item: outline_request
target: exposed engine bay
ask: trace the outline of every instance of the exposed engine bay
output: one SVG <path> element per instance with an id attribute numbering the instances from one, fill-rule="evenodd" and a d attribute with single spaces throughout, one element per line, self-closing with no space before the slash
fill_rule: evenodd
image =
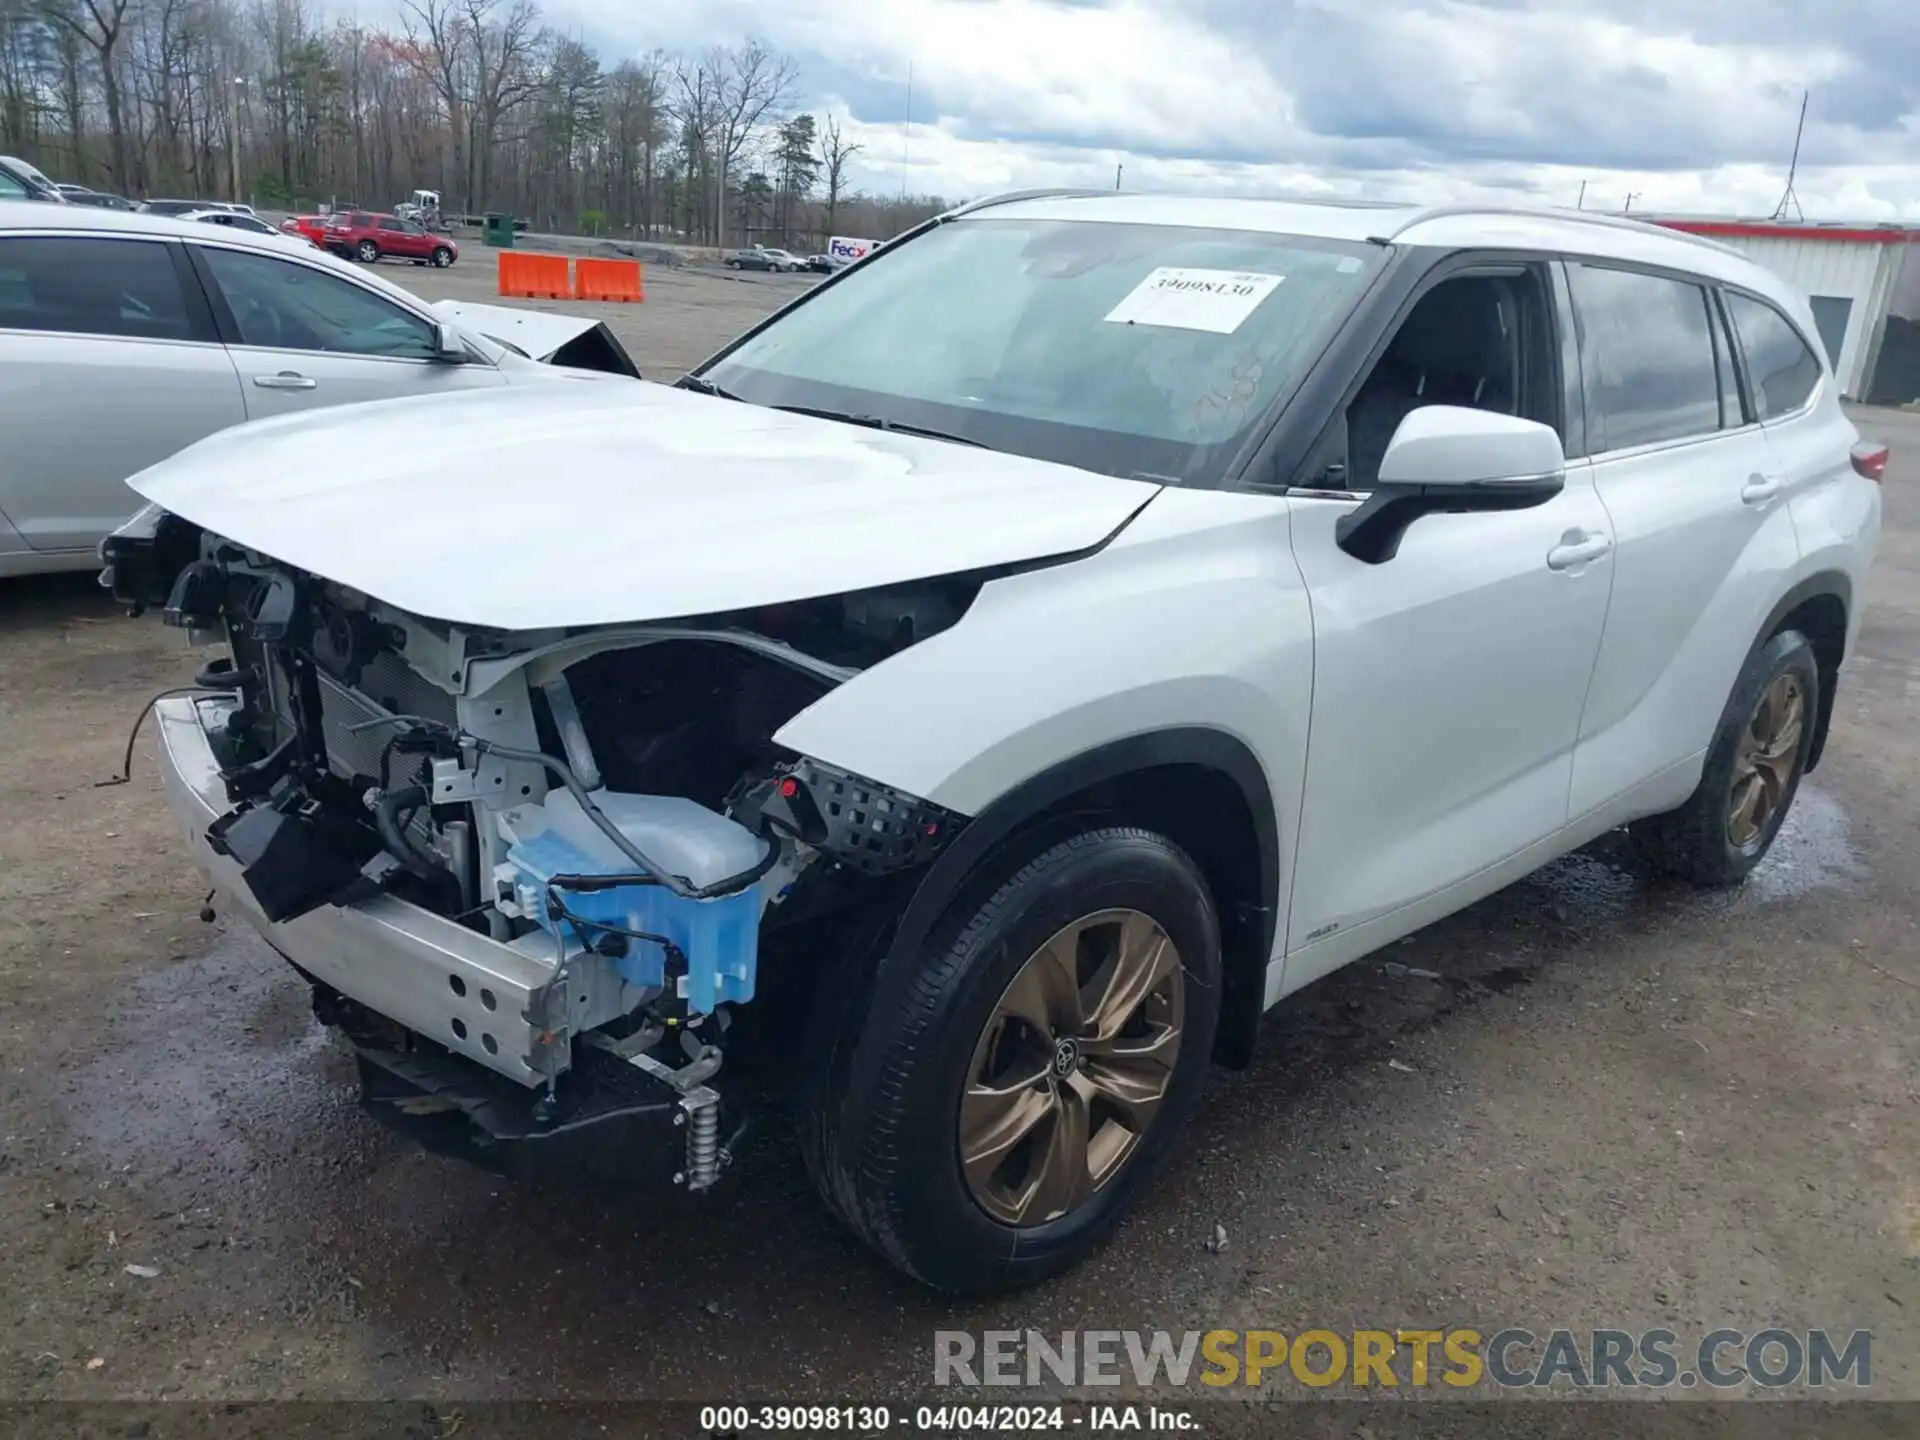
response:
<path id="1" fill-rule="evenodd" d="M 205 830 L 206 847 L 233 865 L 268 938 L 326 907 L 415 906 L 480 937 L 531 975 L 524 1014 L 512 1015 L 477 971 L 445 966 L 446 1015 L 381 1013 L 380 984 L 312 975 L 320 1017 L 343 1028 L 386 1081 L 406 1081 L 405 1109 L 442 1103 L 512 1138 L 610 1115 L 600 1079 L 638 1072 L 671 1097 L 688 1141 L 681 1183 L 703 1190 L 725 1164 L 720 1096 L 712 1087 L 737 1016 L 764 991 L 768 962 L 826 917 L 883 903 L 898 890 L 884 880 L 929 865 L 963 819 L 780 746 L 771 737 L 786 721 L 848 678 L 958 621 L 980 583 L 959 579 L 637 627 L 509 634 L 469 631 L 405 613 L 159 516 L 146 535 L 120 534 L 106 548 L 115 594 L 137 606 L 164 602 L 166 622 L 231 649 L 200 672 L 200 686 L 231 698 L 201 712 L 229 808 Z M 474 1062 L 520 1086 L 478 1085 L 447 1063 Z"/>

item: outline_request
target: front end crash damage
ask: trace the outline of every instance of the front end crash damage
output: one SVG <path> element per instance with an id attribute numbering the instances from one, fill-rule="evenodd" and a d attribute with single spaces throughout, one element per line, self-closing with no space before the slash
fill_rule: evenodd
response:
<path id="1" fill-rule="evenodd" d="M 166 622 L 231 647 L 199 677 L 207 692 L 156 706 L 168 796 L 212 882 L 314 986 L 316 1012 L 356 1045 L 370 1108 L 428 1142 L 534 1170 L 570 1149 L 596 1162 L 640 1150 L 665 1156 L 678 1183 L 702 1191 L 718 1179 L 745 1118 L 720 1073 L 785 1007 L 772 997 L 800 981 L 841 936 L 873 933 L 965 819 L 773 743 L 772 734 L 831 688 L 959 620 L 979 582 L 944 580 L 660 624 L 524 633 L 472 631 L 409 615 L 158 515 L 107 542 L 108 582 L 132 606 L 163 605 Z M 621 1143 L 643 1132 L 671 1139 L 666 1149 Z"/>

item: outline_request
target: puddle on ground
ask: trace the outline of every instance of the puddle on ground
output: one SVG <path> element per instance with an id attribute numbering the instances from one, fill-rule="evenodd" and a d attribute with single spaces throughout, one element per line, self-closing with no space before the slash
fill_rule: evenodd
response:
<path id="1" fill-rule="evenodd" d="M 1820 888 L 1849 888 L 1867 874 L 1849 844 L 1850 825 L 1844 810 L 1831 794 L 1803 783 L 1766 859 L 1751 873 L 1740 893 L 1754 901 L 1769 902 L 1798 897 Z"/>

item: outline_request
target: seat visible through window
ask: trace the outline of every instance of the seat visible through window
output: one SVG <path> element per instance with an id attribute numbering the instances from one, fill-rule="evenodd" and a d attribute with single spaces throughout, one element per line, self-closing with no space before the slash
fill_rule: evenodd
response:
<path id="1" fill-rule="evenodd" d="M 1364 489 L 1377 481 L 1380 463 L 1398 426 L 1412 411 L 1430 405 L 1462 406 L 1551 421 L 1552 401 L 1536 381 L 1545 379 L 1546 366 L 1525 364 L 1530 344 L 1536 353 L 1543 348 L 1544 313 L 1530 322 L 1522 306 L 1539 311 L 1538 282 L 1530 276 L 1467 276 L 1439 283 L 1414 306 L 1347 410 L 1347 466 L 1350 485 Z"/>

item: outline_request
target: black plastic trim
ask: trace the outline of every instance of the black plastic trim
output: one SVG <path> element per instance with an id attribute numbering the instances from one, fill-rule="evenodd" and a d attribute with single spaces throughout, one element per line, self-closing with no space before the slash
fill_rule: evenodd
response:
<path id="1" fill-rule="evenodd" d="M 1742 674 L 1777 631 L 1789 614 L 1811 599 L 1829 597 L 1838 600 L 1846 617 L 1852 615 L 1852 586 L 1848 577 L 1840 571 L 1823 571 L 1805 579 L 1791 589 L 1776 603 L 1754 641 L 1742 666 Z M 1823 753 L 1833 709 L 1836 685 L 1822 683 L 1815 732 L 1806 767 L 1808 774 L 1816 767 Z M 1844 661 L 1844 638 L 1840 662 Z"/>

